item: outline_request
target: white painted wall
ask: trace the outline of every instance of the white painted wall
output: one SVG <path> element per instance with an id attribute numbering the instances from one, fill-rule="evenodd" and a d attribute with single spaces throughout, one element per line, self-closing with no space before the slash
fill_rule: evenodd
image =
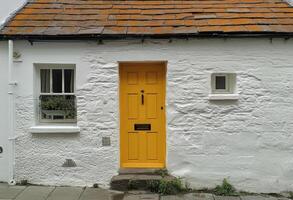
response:
<path id="1" fill-rule="evenodd" d="M 126 41 L 106 42 L 103 46 L 93 42 L 35 43 L 32 47 L 27 41 L 16 42 L 15 49 L 21 53 L 23 62 L 15 64 L 16 78 L 19 83 L 16 93 L 17 111 L 16 132 L 18 137 L 16 143 L 16 180 L 28 179 L 30 183 L 66 185 L 90 185 L 96 182 L 106 187 L 112 176 L 116 174 L 119 167 L 118 66 L 116 61 L 168 60 L 167 108 L 168 138 L 168 169 L 174 174 L 184 177 L 195 187 L 213 187 L 221 182 L 223 178 L 228 178 L 238 189 L 257 192 L 277 192 L 291 189 L 293 185 L 293 134 L 293 44 L 293 40 L 274 39 L 272 44 L 269 39 L 197 39 L 188 41 L 176 40 L 171 43 L 162 40 L 147 41 L 143 44 L 139 41 Z M 34 94 L 33 63 L 75 63 L 77 68 L 78 124 L 81 129 L 81 134 L 31 134 L 28 129 L 34 125 Z M 210 102 L 208 98 L 210 87 L 209 79 L 210 73 L 222 71 L 236 72 L 238 89 L 240 96 L 238 101 Z M 77 164 L 76 168 L 61 168 L 66 158 L 72 158 Z M 102 147 L 101 140 L 103 136 L 111 136 L 112 147 Z M 2 66 L 0 74 L 6 74 Z M 3 124 L 7 123 L 1 114 Z"/>
<path id="2" fill-rule="evenodd" d="M 0 182 L 3 181 L 8 182 L 10 177 L 9 176 L 9 171 L 8 167 L 9 167 L 8 163 L 11 149 L 10 146 L 8 139 L 9 135 L 8 133 L 9 125 L 7 119 L 8 121 L 7 115 L 8 117 L 8 48 L 8 42 L 0 42 L 0 97 L 1 101 L 0 106 L 0 145 L 3 149 L 3 153 L 0 153 Z"/>

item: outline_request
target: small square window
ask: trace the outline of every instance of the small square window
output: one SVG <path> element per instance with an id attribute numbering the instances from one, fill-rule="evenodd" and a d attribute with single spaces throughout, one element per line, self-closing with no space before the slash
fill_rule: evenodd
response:
<path id="1" fill-rule="evenodd" d="M 236 82 L 236 75 L 232 73 L 213 73 L 211 77 L 211 83 L 212 93 L 215 94 L 232 94 L 235 92 Z"/>

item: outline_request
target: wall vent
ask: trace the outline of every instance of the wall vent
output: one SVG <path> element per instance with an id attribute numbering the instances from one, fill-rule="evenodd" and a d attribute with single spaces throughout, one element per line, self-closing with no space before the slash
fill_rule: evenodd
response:
<path id="1" fill-rule="evenodd" d="M 111 141 L 110 137 L 103 137 L 102 140 L 102 146 L 111 146 Z"/>
<path id="2" fill-rule="evenodd" d="M 76 167 L 77 166 L 75 162 L 71 159 L 66 159 L 62 166 L 63 167 Z"/>

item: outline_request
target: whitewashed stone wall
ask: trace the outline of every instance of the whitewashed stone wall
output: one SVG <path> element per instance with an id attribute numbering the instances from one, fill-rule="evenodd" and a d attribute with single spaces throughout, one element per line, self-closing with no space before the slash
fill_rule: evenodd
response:
<path id="1" fill-rule="evenodd" d="M 183 177 L 196 188 L 213 187 L 226 177 L 238 189 L 256 192 L 277 192 L 292 189 L 293 183 L 293 46 L 293 40 L 274 39 L 271 43 L 269 39 L 196 39 L 192 40 L 176 40 L 172 42 L 161 40 L 146 41 L 142 44 L 140 40 L 106 42 L 102 45 L 92 42 L 36 43 L 32 46 L 23 40 L 15 43 L 16 50 L 22 53 L 22 63 L 15 64 L 16 78 L 19 83 L 17 90 L 17 109 L 16 174 L 17 180 L 27 179 L 30 183 L 66 185 L 90 185 L 97 183 L 107 187 L 111 177 L 116 174 L 119 168 L 119 134 L 118 61 L 168 60 L 167 85 L 167 120 L 168 168 L 171 173 Z M 34 105 L 34 72 L 33 63 L 65 63 L 76 64 L 77 74 L 78 124 L 81 129 L 81 134 L 32 134 L 27 130 L 35 124 Z M 238 101 L 211 101 L 207 98 L 210 91 L 210 73 L 223 72 L 237 72 L 237 86 L 240 97 Z M 63 168 L 62 165 L 66 158 L 72 158 L 78 165 L 74 168 Z M 103 147 L 101 141 L 104 136 L 111 136 L 111 147 Z"/>

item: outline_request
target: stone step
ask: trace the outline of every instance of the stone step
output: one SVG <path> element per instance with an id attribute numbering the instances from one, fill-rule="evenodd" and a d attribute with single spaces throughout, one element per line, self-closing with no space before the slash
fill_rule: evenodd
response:
<path id="1" fill-rule="evenodd" d="M 139 174 L 148 175 L 152 175 L 159 174 L 159 171 L 163 169 L 150 168 L 146 169 L 138 168 L 130 168 L 132 169 L 126 168 L 120 168 L 119 170 L 119 174 L 121 175 L 130 174 L 134 174 L 138 175 Z"/>
<path id="2" fill-rule="evenodd" d="M 148 183 L 153 180 L 161 180 L 163 177 L 159 175 L 149 174 L 119 174 L 121 175 L 114 176 L 111 180 L 111 189 L 121 191 L 126 191 L 130 189 L 134 190 L 143 190 L 147 189 Z"/>

